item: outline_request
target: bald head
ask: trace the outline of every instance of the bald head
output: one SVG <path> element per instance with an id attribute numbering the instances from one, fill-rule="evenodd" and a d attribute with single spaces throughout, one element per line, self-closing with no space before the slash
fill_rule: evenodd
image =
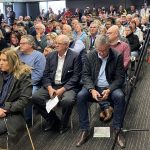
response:
<path id="1" fill-rule="evenodd" d="M 106 35 L 107 33 L 107 35 L 109 39 L 110 43 L 114 43 L 113 42 L 118 40 L 119 36 L 119 29 L 117 25 L 114 25 L 108 29 Z"/>

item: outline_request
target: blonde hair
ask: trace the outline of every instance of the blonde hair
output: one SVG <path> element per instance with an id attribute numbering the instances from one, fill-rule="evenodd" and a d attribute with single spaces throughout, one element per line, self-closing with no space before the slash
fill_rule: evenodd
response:
<path id="1" fill-rule="evenodd" d="M 50 32 L 52 33 L 48 33 L 46 36 L 47 40 L 51 39 L 55 41 L 58 35 L 54 32 Z"/>
<path id="2" fill-rule="evenodd" d="M 0 39 L 3 39 L 4 37 L 2 31 L 0 29 Z"/>
<path id="3" fill-rule="evenodd" d="M 31 68 L 25 64 L 22 63 L 17 53 L 11 48 L 6 48 L 4 49 L 0 52 L 0 56 L 2 54 L 6 55 L 8 63 L 10 68 L 9 73 L 12 73 L 15 78 L 18 79 L 20 78 L 22 74 L 26 74 L 31 73 Z"/>

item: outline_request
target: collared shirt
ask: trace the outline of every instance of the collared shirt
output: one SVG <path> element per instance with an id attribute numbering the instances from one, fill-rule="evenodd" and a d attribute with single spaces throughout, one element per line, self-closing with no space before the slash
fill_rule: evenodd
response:
<path id="1" fill-rule="evenodd" d="M 93 48 L 95 43 L 96 35 L 95 37 L 91 36 L 90 37 L 91 39 L 90 44 L 90 48 Z"/>
<path id="2" fill-rule="evenodd" d="M 111 45 L 111 48 L 122 54 L 123 54 L 123 56 L 124 68 L 127 69 L 128 67 L 128 65 L 130 61 L 130 46 L 126 43 L 119 40 L 118 40 L 117 44 L 113 45 Z"/>
<path id="3" fill-rule="evenodd" d="M 66 55 L 67 51 L 66 51 L 63 56 L 59 56 L 59 53 L 58 56 L 58 63 L 56 72 L 55 77 L 55 84 L 61 84 L 61 80 L 63 67 Z"/>
<path id="4" fill-rule="evenodd" d="M 98 53 L 98 56 L 102 61 L 101 67 L 99 73 L 97 81 L 97 86 L 100 87 L 108 87 L 109 85 L 108 80 L 107 82 L 105 71 L 107 60 L 109 56 L 108 56 L 104 58 L 102 58 Z"/>

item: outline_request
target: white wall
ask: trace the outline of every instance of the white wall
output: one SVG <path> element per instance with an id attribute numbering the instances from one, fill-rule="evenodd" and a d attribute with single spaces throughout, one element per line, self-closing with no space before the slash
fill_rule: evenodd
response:
<path id="1" fill-rule="evenodd" d="M 4 15 L 4 10 L 3 3 L 0 3 L 0 13 L 3 13 Z"/>

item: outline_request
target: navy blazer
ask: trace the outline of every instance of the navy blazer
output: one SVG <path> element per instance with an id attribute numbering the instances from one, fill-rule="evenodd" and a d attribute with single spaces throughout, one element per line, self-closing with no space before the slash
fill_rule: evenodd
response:
<path id="1" fill-rule="evenodd" d="M 71 51 L 73 50 L 68 49 L 66 55 L 63 67 L 61 82 L 63 87 L 67 90 L 69 90 L 77 87 L 80 80 L 82 67 L 81 59 L 80 55 L 75 52 Z M 47 88 L 49 86 L 53 86 L 55 85 L 54 80 L 55 82 L 55 76 L 57 68 L 58 62 L 58 52 L 56 51 L 52 51 L 47 57 L 45 70 L 43 76 L 42 82 L 44 87 Z"/>

